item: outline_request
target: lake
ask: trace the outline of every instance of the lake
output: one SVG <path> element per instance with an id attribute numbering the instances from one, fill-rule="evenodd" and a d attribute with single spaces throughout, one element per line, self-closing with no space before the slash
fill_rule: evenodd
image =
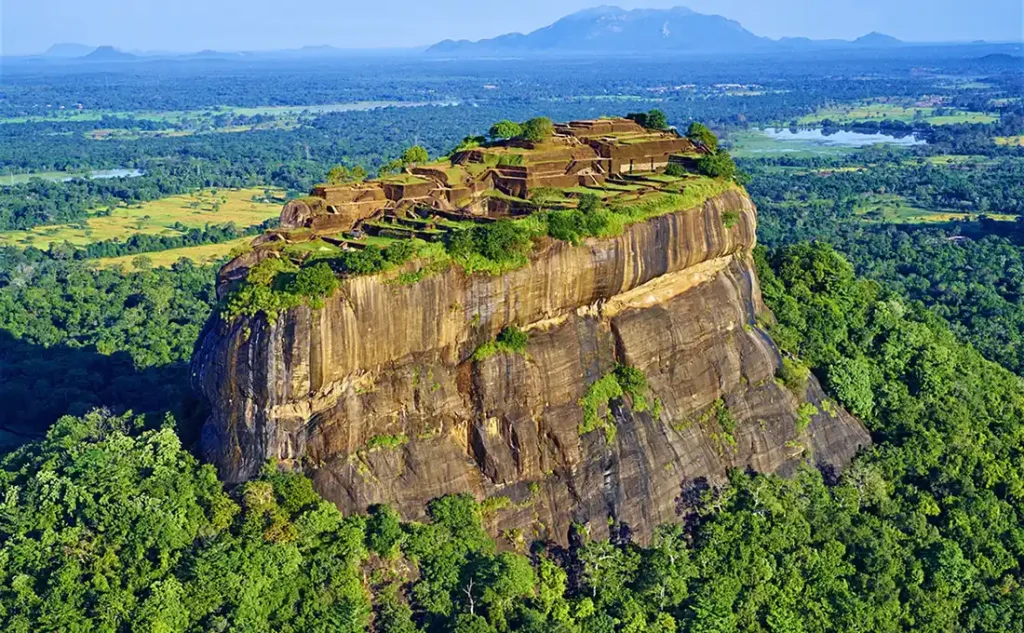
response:
<path id="1" fill-rule="evenodd" d="M 842 153 L 854 149 L 881 144 L 906 147 L 926 144 L 927 142 L 912 135 L 898 137 L 882 133 L 868 133 L 845 130 L 830 130 L 827 134 L 822 128 L 793 129 L 783 128 L 763 128 L 750 130 L 732 135 L 733 148 L 732 152 L 736 157 L 778 154 L 825 154 Z"/>
<path id="2" fill-rule="evenodd" d="M 0 185 L 11 185 L 27 183 L 33 178 L 39 178 L 59 182 L 67 182 L 76 178 L 107 179 L 126 177 L 131 178 L 142 176 L 144 172 L 138 169 L 119 168 L 107 170 L 94 170 L 89 172 L 69 174 L 68 172 L 43 172 L 13 175 L 9 174 L 0 176 Z"/>

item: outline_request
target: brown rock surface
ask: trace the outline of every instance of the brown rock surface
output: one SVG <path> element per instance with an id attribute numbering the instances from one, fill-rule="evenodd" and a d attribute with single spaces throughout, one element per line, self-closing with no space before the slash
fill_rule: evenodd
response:
<path id="1" fill-rule="evenodd" d="M 682 488 L 700 478 L 722 484 L 730 467 L 789 474 L 803 461 L 843 466 L 870 438 L 858 420 L 827 402 L 813 377 L 800 399 L 773 379 L 781 358 L 775 345 L 754 319 L 764 309 L 749 253 L 755 241 L 755 211 L 747 195 L 735 189 L 696 208 L 672 213 L 630 227 L 618 238 L 588 241 L 577 247 L 554 241 L 539 246 L 527 267 L 500 277 L 465 274 L 455 268 L 411 285 L 386 284 L 376 277 L 348 278 L 321 311 L 298 307 L 268 324 L 264 318 L 208 323 L 193 361 L 194 382 L 212 409 L 203 434 L 203 451 L 229 482 L 249 479 L 270 457 L 310 475 L 321 493 L 347 511 L 361 511 L 374 502 L 393 502 L 408 519 L 422 516 L 426 501 L 445 493 L 468 491 L 480 498 L 506 496 L 511 502 L 492 519 L 494 529 L 521 528 L 525 535 L 565 541 L 572 521 L 603 524 L 609 516 L 629 524 L 642 542 L 658 523 L 674 520 Z M 601 430 L 580 436 L 580 397 L 619 361 L 643 369 L 662 408 L 660 419 L 635 411 L 628 397 L 611 405 L 616 431 L 610 444 Z M 530 331 L 526 355 L 498 354 L 477 363 L 472 352 L 510 324 Z M 797 429 L 797 410 L 805 399 L 820 409 L 804 432 Z M 730 438 L 712 413 L 724 408 L 736 423 Z M 408 440 L 398 446 L 370 448 L 384 436 Z M 726 211 L 740 214 L 730 230 L 721 220 Z"/>

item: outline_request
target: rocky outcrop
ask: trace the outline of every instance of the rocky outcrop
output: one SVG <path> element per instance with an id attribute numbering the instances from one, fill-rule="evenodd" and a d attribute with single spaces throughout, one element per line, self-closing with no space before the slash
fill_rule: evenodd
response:
<path id="1" fill-rule="evenodd" d="M 519 529 L 526 536 L 565 541 L 572 522 L 626 522 L 642 541 L 658 523 L 675 520 L 686 488 L 701 480 L 721 484 L 732 467 L 788 474 L 804 461 L 841 467 L 870 439 L 860 423 L 826 399 L 812 376 L 802 393 L 793 393 L 773 378 L 781 361 L 778 349 L 758 324 L 758 315 L 770 318 L 763 306 L 750 254 L 755 241 L 756 211 L 745 193 L 733 189 L 702 204 L 631 226 L 619 237 L 578 245 L 549 241 L 535 249 L 528 266 L 500 277 L 468 275 L 455 268 L 405 286 L 373 276 L 349 278 L 322 309 L 295 308 L 269 323 L 263 318 L 208 323 L 193 360 L 194 382 L 212 410 L 203 432 L 203 452 L 229 482 L 254 476 L 269 458 L 310 475 L 320 493 L 347 511 L 361 511 L 374 502 L 391 502 L 409 519 L 423 515 L 425 502 L 442 494 L 467 491 L 499 508 L 491 519 L 496 530 Z M 615 431 L 580 434 L 581 401 L 590 386 L 621 363 L 641 369 L 649 382 L 648 406 L 644 411 L 626 395 L 607 406 Z M 476 362 L 472 352 L 511 324 L 530 332 L 525 353 L 500 353 Z"/>

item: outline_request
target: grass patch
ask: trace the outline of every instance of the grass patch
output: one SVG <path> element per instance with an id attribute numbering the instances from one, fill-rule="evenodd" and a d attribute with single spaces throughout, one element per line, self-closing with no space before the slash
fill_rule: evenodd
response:
<path id="1" fill-rule="evenodd" d="M 654 193 L 644 196 L 634 202 L 612 206 L 610 211 L 624 218 L 625 225 L 643 221 L 675 211 L 696 207 L 708 199 L 737 187 L 733 182 L 721 179 L 716 179 L 700 176 L 685 179 L 681 193 Z"/>
<path id="2" fill-rule="evenodd" d="M 408 185 L 415 184 L 422 184 L 430 182 L 427 178 L 407 173 L 401 173 L 387 176 L 380 178 L 380 182 L 383 183 Z"/>
<path id="3" fill-rule="evenodd" d="M 327 242 L 318 239 L 310 241 L 291 244 L 285 247 L 284 252 L 287 255 L 293 257 L 304 258 L 308 261 L 314 259 L 334 258 L 340 256 L 343 252 L 341 248 Z"/>
<path id="4" fill-rule="evenodd" d="M 1016 136 L 1012 136 L 994 137 L 994 141 L 996 145 L 1005 146 L 1024 146 L 1024 135 L 1020 135 Z"/>
<path id="5" fill-rule="evenodd" d="M 232 222 L 241 229 L 257 225 L 271 218 L 279 217 L 281 210 L 281 201 L 264 201 L 264 189 L 260 188 L 242 189 L 206 189 L 195 192 L 127 206 L 114 207 L 108 214 L 105 210 L 97 210 L 83 222 L 78 223 L 35 227 L 29 230 L 0 232 L 0 245 L 24 247 L 33 246 L 44 250 L 53 242 L 61 243 L 66 241 L 79 246 L 110 239 L 125 239 L 136 233 L 169 236 L 182 234 L 173 227 L 202 228 L 209 224 L 224 224 Z M 283 196 L 283 192 L 275 191 L 272 196 Z"/>
<path id="6" fill-rule="evenodd" d="M 858 103 L 825 108 L 798 120 L 799 125 L 814 125 L 826 119 L 842 124 L 869 121 L 899 121 L 907 123 L 918 121 L 934 125 L 941 125 L 965 123 L 993 123 L 998 117 L 980 112 L 960 111 L 945 107 L 942 114 L 936 114 L 936 108 L 882 103 Z"/>
<path id="7" fill-rule="evenodd" d="M 398 285 L 413 285 L 433 275 L 443 272 L 449 268 L 451 264 L 451 259 L 446 256 L 430 260 L 426 265 L 421 266 L 413 271 L 406 271 L 399 274 L 391 283 Z"/>
<path id="8" fill-rule="evenodd" d="M 503 510 L 507 509 L 513 505 L 511 499 L 507 496 L 499 495 L 495 496 L 487 497 L 484 501 L 480 503 L 480 512 L 485 517 L 489 517 L 494 515 Z"/>
<path id="9" fill-rule="evenodd" d="M 90 260 L 92 265 L 99 268 L 110 268 L 120 266 L 129 271 L 135 270 L 135 262 L 138 257 L 145 257 L 153 267 L 162 268 L 168 268 L 181 259 L 190 260 L 198 265 L 213 264 L 231 256 L 234 250 L 249 245 L 252 240 L 251 236 L 221 243 L 179 248 L 149 253 L 136 254 L 118 257 Z"/>
<path id="10" fill-rule="evenodd" d="M 377 435 L 372 437 L 366 442 L 365 447 L 367 451 L 372 451 L 377 449 L 392 450 L 401 447 L 408 443 L 408 437 L 404 434 L 395 434 L 393 435 Z"/>
<path id="11" fill-rule="evenodd" d="M 960 220 L 965 221 L 973 221 L 984 215 L 990 219 L 1000 221 L 1016 221 L 1016 216 L 1006 214 L 976 214 L 939 210 L 919 207 L 910 203 L 902 196 L 895 194 L 864 194 L 854 209 L 854 214 L 861 220 L 867 222 L 913 224 L 940 223 Z"/>
<path id="12" fill-rule="evenodd" d="M 703 428 L 712 423 L 717 426 L 718 432 L 712 432 L 711 437 L 717 440 L 723 440 L 731 446 L 735 446 L 736 442 L 734 433 L 738 423 L 725 403 L 723 399 L 719 398 L 713 404 L 699 419 L 699 423 Z"/>

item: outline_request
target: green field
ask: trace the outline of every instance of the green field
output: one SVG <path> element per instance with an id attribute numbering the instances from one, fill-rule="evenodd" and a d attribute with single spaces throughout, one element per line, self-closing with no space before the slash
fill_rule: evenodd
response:
<path id="1" fill-rule="evenodd" d="M 0 175 L 0 185 L 11 186 L 18 184 L 24 184 L 35 178 L 39 178 L 46 180 L 56 181 L 71 177 L 85 177 L 85 173 L 59 172 L 39 172 L 23 174 L 8 174 Z"/>
<path id="2" fill-rule="evenodd" d="M 959 155 L 943 154 L 920 159 L 916 162 L 922 163 L 926 162 L 932 165 L 939 166 L 964 165 L 968 164 L 975 165 L 991 165 L 994 161 L 982 155 Z"/>
<path id="3" fill-rule="evenodd" d="M 870 194 L 862 197 L 861 201 L 855 208 L 855 214 L 867 222 L 883 222 L 912 224 L 946 222 L 957 220 L 974 221 L 982 214 L 963 213 L 929 209 L 915 206 L 909 203 L 901 196 L 893 194 Z M 1017 216 L 1000 214 L 985 214 L 990 219 L 1001 221 L 1015 221 Z"/>
<path id="4" fill-rule="evenodd" d="M 128 206 L 114 208 L 109 215 L 94 214 L 82 223 L 36 227 L 30 230 L 0 232 L 0 245 L 29 246 L 45 249 L 53 242 L 68 242 L 79 245 L 115 238 L 124 239 L 135 233 L 155 235 L 174 235 L 178 233 L 173 227 L 178 222 L 190 228 L 201 228 L 209 224 L 222 224 L 233 222 L 240 228 L 257 225 L 280 214 L 283 192 L 270 192 L 276 199 L 269 201 L 264 200 L 264 188 L 235 189 L 205 190 Z"/>
<path id="5" fill-rule="evenodd" d="M 198 264 L 212 263 L 227 257 L 233 249 L 253 241 L 251 236 L 216 244 L 187 247 L 156 252 L 110 258 L 103 258 L 91 260 L 93 265 L 102 268 L 107 268 L 120 266 L 127 270 L 135 270 L 134 263 L 138 257 L 143 257 L 149 260 L 153 267 L 169 267 L 182 258 L 189 259 Z"/>
<path id="6" fill-rule="evenodd" d="M 798 125 L 815 125 L 826 119 L 839 123 L 847 123 L 871 121 L 900 121 L 908 123 L 922 121 L 934 125 L 965 123 L 991 123 L 998 120 L 997 116 L 976 112 L 960 111 L 950 114 L 936 115 L 934 107 L 918 107 L 911 105 L 903 105 L 874 103 L 868 104 L 841 105 L 822 109 L 799 119 Z"/>
<path id="7" fill-rule="evenodd" d="M 1024 135 L 1018 135 L 1020 136 L 996 137 L 994 140 L 997 145 L 1004 146 L 1024 146 Z"/>
<path id="8" fill-rule="evenodd" d="M 178 123 L 186 117 L 201 114 L 200 111 L 191 112 L 181 111 L 127 111 L 75 109 L 67 109 L 63 110 L 54 110 L 44 115 L 32 115 L 0 118 L 0 125 L 7 124 L 33 123 L 53 121 L 68 122 L 83 122 L 98 121 L 108 116 L 160 122 Z"/>

